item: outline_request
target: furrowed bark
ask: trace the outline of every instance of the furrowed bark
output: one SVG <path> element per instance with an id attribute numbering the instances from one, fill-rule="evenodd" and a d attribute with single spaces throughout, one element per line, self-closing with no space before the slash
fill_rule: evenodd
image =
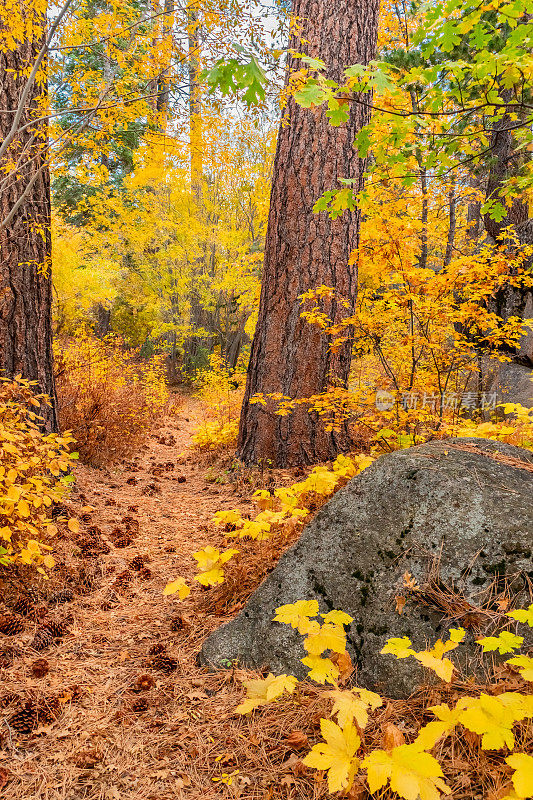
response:
<path id="1" fill-rule="evenodd" d="M 353 146 L 355 135 L 369 120 L 369 111 L 362 103 L 352 102 L 348 123 L 336 129 L 329 125 L 323 109 L 304 110 L 290 98 L 280 129 L 275 160 L 258 322 L 253 342 L 240 424 L 238 456 L 247 463 L 270 462 L 278 466 L 306 464 L 333 458 L 350 444 L 346 429 L 327 433 L 317 416 L 300 407 L 288 416 L 280 417 L 250 400 L 256 393 L 280 393 L 291 398 L 305 398 L 326 390 L 330 384 L 346 385 L 350 366 L 352 346 L 348 343 L 332 354 L 325 339 L 317 329 L 301 319 L 300 294 L 321 284 L 332 287 L 350 304 L 347 310 L 338 303 L 324 304 L 324 309 L 336 322 L 354 307 L 357 291 L 357 266 L 348 262 L 359 241 L 360 211 L 346 212 L 333 222 L 324 211 L 314 215 L 312 206 L 326 190 L 340 188 L 339 178 L 355 178 L 354 191 L 361 189 L 365 164 Z M 293 12 L 301 22 L 301 41 L 293 39 L 290 46 L 325 61 L 331 78 L 340 80 L 344 68 L 353 63 L 366 63 L 374 56 L 377 36 L 378 0 L 293 0 Z M 290 57 L 289 71 L 301 68 L 301 60 Z"/>

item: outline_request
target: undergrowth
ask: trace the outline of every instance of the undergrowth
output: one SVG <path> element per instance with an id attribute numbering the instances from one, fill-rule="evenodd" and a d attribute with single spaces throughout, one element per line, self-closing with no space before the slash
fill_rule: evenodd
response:
<path id="1" fill-rule="evenodd" d="M 17 565 L 31 565 L 44 575 L 54 566 L 51 543 L 59 530 L 52 518 L 52 506 L 63 499 L 68 491 L 69 469 L 76 454 L 68 451 L 74 439 L 68 432 L 63 435 L 42 433 L 38 409 L 47 401 L 46 396 L 35 394 L 29 381 L 18 377 L 10 381 L 2 378 L 0 385 L 0 539 L 0 570 Z M 68 524 L 72 531 L 78 530 L 77 520 L 71 519 Z"/>
<path id="2" fill-rule="evenodd" d="M 216 455 L 236 444 L 239 425 L 239 417 L 246 375 L 243 363 L 241 361 L 235 370 L 229 368 L 217 352 L 210 355 L 208 368 L 198 371 L 196 379 L 196 396 L 203 401 L 204 416 L 193 437 L 193 444 L 200 451 Z"/>
<path id="3" fill-rule="evenodd" d="M 56 378 L 61 429 L 71 430 L 76 441 L 81 461 L 96 467 L 111 464 L 131 455 L 144 440 L 153 424 L 168 410 L 169 400 L 163 358 L 157 355 L 146 361 L 138 360 L 135 351 L 127 350 L 117 337 L 97 338 L 85 333 L 81 333 L 74 338 L 60 342 L 56 349 Z"/>

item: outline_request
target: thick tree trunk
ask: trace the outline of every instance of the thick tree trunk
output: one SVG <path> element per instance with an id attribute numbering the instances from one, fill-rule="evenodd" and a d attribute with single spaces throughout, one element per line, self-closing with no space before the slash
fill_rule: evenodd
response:
<path id="1" fill-rule="evenodd" d="M 355 135 L 370 117 L 366 106 L 353 102 L 348 123 L 337 129 L 329 125 L 323 110 L 310 111 L 297 106 L 292 97 L 288 103 L 286 117 L 280 127 L 275 161 L 258 323 L 253 342 L 240 424 L 238 456 L 248 464 L 269 461 L 278 466 L 305 464 L 330 459 L 350 445 L 346 430 L 327 433 L 317 417 L 300 406 L 290 416 L 280 417 L 272 413 L 271 405 L 249 404 L 253 394 L 279 393 L 292 398 L 305 398 L 326 390 L 330 384 L 346 385 L 350 366 L 351 345 L 347 344 L 335 354 L 331 353 L 326 340 L 317 329 L 301 319 L 300 295 L 307 290 L 322 285 L 333 287 L 353 308 L 357 290 L 357 266 L 348 262 L 351 252 L 358 246 L 360 215 L 359 209 L 332 222 L 325 211 L 315 215 L 311 207 L 326 190 L 339 188 L 339 178 L 355 178 L 355 192 L 361 187 L 364 165 L 353 146 Z M 333 79 L 341 78 L 343 69 L 351 64 L 368 62 L 375 54 L 379 0 L 293 0 L 293 11 L 301 21 L 301 41 L 292 41 L 290 46 L 324 60 Z M 335 321 L 350 312 L 335 302 L 323 307 Z M 289 70 L 302 68 L 301 60 L 290 58 Z"/>
<path id="2" fill-rule="evenodd" d="M 57 429 L 57 422 L 53 368 L 51 309 L 52 303 L 50 213 L 50 186 L 48 169 L 45 165 L 46 153 L 46 127 L 42 122 L 22 128 L 44 112 L 42 101 L 47 94 L 43 79 L 38 79 L 32 86 L 18 130 L 0 165 L 1 190 L 0 195 L 0 368 L 5 376 L 20 375 L 37 383 L 39 391 L 47 393 L 52 399 L 52 409 L 42 409 L 47 430 Z M 0 141 L 4 141 L 11 127 L 28 74 L 43 43 L 42 37 L 36 32 L 34 41 L 23 41 L 14 52 L 0 52 Z M 13 163 L 17 169 L 8 169 Z"/>

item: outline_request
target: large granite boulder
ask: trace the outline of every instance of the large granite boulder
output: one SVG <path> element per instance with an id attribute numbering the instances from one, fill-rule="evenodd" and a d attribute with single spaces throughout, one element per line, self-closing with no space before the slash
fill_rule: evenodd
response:
<path id="1" fill-rule="evenodd" d="M 423 672 L 414 659 L 399 660 L 379 654 L 387 638 L 408 635 L 419 650 L 446 634 L 448 628 L 483 623 L 483 617 L 469 612 L 468 603 L 479 607 L 510 589 L 515 607 L 530 602 L 528 579 L 533 579 L 533 470 L 533 453 L 513 446 L 480 439 L 448 439 L 384 455 L 337 493 L 320 511 L 236 618 L 216 631 L 204 642 L 199 661 L 218 668 L 233 660 L 253 668 L 267 668 L 276 673 L 288 672 L 304 678 L 306 671 L 299 660 L 305 655 L 299 634 L 288 626 L 272 621 L 276 607 L 302 599 L 318 598 L 322 612 L 340 608 L 355 618 L 348 630 L 348 649 L 355 665 L 357 684 L 397 697 L 410 694 L 422 680 Z M 435 593 L 420 597 L 424 602 L 408 602 L 401 616 L 397 611 L 395 597 L 402 594 L 402 577 L 408 571 L 424 589 L 430 572 Z M 451 588 L 468 602 L 455 604 L 456 618 L 450 620 L 440 602 Z M 481 649 L 474 642 L 475 628 L 469 627 L 469 642 L 458 650 L 463 659 L 474 659 Z"/>

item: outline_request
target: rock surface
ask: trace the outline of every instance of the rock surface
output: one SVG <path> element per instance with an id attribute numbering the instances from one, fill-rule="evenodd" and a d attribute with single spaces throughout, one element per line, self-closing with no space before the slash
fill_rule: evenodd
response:
<path id="1" fill-rule="evenodd" d="M 321 612 L 340 608 L 355 618 L 348 630 L 348 649 L 355 665 L 357 683 L 396 698 L 410 694 L 423 679 L 422 669 L 413 658 L 399 660 L 379 654 L 387 638 L 408 635 L 418 650 L 465 622 L 465 609 L 457 606 L 455 619 L 447 617 L 433 601 L 427 605 L 409 600 L 402 614 L 397 614 L 395 596 L 404 594 L 402 577 L 407 570 L 425 588 L 430 570 L 447 587 L 452 587 L 475 606 L 488 602 L 490 592 L 497 595 L 510 585 L 515 608 L 530 601 L 526 578 L 533 579 L 533 472 L 517 466 L 513 459 L 533 465 L 533 454 L 518 447 L 480 439 L 452 439 L 431 443 L 383 456 L 341 490 L 323 507 L 236 618 L 214 632 L 205 642 L 199 658 L 203 664 L 219 667 L 236 660 L 246 666 L 305 676 L 306 670 L 299 660 L 305 655 L 299 634 L 288 626 L 272 621 L 276 607 L 302 599 L 318 598 Z M 469 642 L 457 651 L 472 670 L 480 649 L 469 629 Z"/>

